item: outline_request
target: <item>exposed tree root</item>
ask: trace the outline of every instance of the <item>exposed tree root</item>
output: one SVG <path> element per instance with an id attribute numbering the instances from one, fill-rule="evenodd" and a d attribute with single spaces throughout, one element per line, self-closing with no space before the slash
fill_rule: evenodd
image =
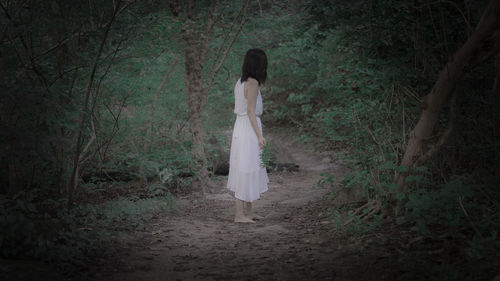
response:
<path id="1" fill-rule="evenodd" d="M 353 212 L 353 218 L 351 218 L 345 222 L 344 222 L 343 226 L 346 226 L 352 222 L 356 216 L 365 221 L 377 214 L 381 212 L 382 208 L 382 204 L 381 201 L 377 200 L 371 200 L 361 206 Z"/>

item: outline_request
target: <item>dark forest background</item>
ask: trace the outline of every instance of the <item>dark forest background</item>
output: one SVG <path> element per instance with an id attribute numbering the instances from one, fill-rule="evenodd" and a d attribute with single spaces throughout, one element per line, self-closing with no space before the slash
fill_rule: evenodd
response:
<path id="1" fill-rule="evenodd" d="M 222 132 L 233 126 L 233 85 L 239 76 L 244 53 L 253 46 L 266 50 L 269 60 L 269 79 L 263 90 L 265 109 L 263 123 L 269 127 L 284 128 L 321 150 L 336 151 L 332 157 L 347 164 L 351 171 L 342 181 L 343 188 L 355 190 L 365 203 L 330 208 L 332 230 L 355 235 L 378 230 L 387 217 L 402 230 L 420 234 L 422 253 L 430 243 L 439 250 L 439 262 L 428 262 L 435 280 L 488 280 L 498 273 L 500 210 L 500 43 L 500 1 L 373 0 L 219 1 L 96 0 L 82 1 L 56 0 L 0 0 L 0 254 L 4 259 L 41 260 L 70 275 L 100 258 L 110 256 L 122 233 L 149 227 L 147 222 L 168 210 L 179 193 L 210 193 L 214 171 L 224 163 L 228 145 Z M 325 175 L 321 184 L 333 184 L 332 175 Z"/>

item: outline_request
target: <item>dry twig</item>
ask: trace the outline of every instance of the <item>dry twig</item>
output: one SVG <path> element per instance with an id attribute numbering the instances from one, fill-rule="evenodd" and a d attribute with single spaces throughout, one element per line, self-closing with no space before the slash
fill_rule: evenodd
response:
<path id="1" fill-rule="evenodd" d="M 377 200 L 371 200 L 366 203 L 354 211 L 352 215 L 354 216 L 348 220 L 343 224 L 344 227 L 353 222 L 355 217 L 359 215 L 359 218 L 365 221 L 372 217 L 381 211 L 382 207 L 381 201 Z"/>
<path id="2" fill-rule="evenodd" d="M 479 231 L 468 214 L 463 204 L 463 196 L 459 196 L 458 195 L 457 200 L 465 216 L 472 228 L 476 233 L 479 237 L 482 237 L 481 233 Z"/>

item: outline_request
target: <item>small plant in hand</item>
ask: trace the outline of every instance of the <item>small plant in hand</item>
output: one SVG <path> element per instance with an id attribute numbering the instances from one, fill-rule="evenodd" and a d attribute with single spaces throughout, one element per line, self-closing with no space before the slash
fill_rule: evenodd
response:
<path id="1" fill-rule="evenodd" d="M 261 154 L 261 162 L 262 167 L 264 167 L 268 170 L 270 170 L 272 167 L 272 146 L 269 142 L 265 142 L 267 143 L 265 144 Z"/>

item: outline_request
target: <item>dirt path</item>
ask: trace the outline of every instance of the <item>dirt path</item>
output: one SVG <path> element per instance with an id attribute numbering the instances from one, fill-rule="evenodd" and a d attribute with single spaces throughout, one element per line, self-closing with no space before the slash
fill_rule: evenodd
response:
<path id="1" fill-rule="evenodd" d="M 271 141 L 274 145 L 279 145 L 284 157 L 291 157 L 300 167 L 298 172 L 271 173 L 269 189 L 254 205 L 255 212 L 266 218 L 254 224 L 233 224 L 234 202 L 232 197 L 225 188 L 226 177 L 221 178 L 218 189 L 206 201 L 181 198 L 177 201 L 176 211 L 160 220 L 155 226 L 155 230 L 143 239 L 143 244 L 134 248 L 130 257 L 124 260 L 127 271 L 103 273 L 100 279 L 125 281 L 130 280 L 318 280 L 351 280 L 342 276 L 345 272 L 350 272 L 350 268 L 332 268 L 332 261 L 345 253 L 338 252 L 339 244 L 332 240 L 330 227 L 327 221 L 327 203 L 325 199 L 330 187 L 321 187 L 317 185 L 322 173 L 331 173 L 340 179 L 345 172 L 345 168 L 332 162 L 327 156 L 312 151 L 301 144 L 278 134 L 272 136 Z"/>

